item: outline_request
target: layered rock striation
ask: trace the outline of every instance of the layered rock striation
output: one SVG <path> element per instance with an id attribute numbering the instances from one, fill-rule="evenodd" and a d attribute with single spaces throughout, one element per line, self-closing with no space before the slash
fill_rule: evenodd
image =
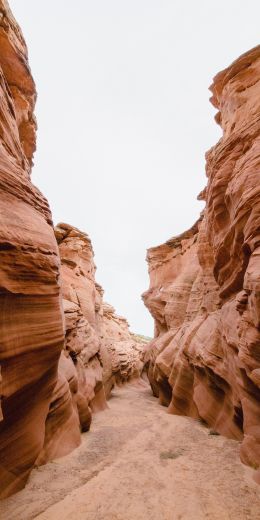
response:
<path id="1" fill-rule="evenodd" d="M 70 226 L 62 224 L 54 231 L 48 202 L 37 188 L 32 184 L 30 176 L 35 145 L 36 122 L 33 114 L 36 98 L 35 86 L 28 63 L 27 48 L 20 30 L 11 13 L 7 1 L 0 0 L 0 196 L 1 200 L 0 211 L 0 395 L 0 499 L 24 487 L 32 468 L 69 452 L 81 443 L 80 433 L 89 429 L 92 411 L 106 408 L 106 400 L 114 384 L 140 375 L 143 366 L 140 360 L 142 347 L 132 336 L 124 319 L 117 317 L 110 307 L 103 304 L 103 290 L 95 283 L 95 269 L 91 243 L 87 235 Z"/>
<path id="2" fill-rule="evenodd" d="M 218 110 L 216 120 L 223 129 L 223 137 L 206 155 L 207 187 L 199 197 L 206 200 L 206 207 L 198 222 L 187 232 L 168 241 L 163 245 L 149 249 L 147 257 L 150 276 L 150 289 L 142 296 L 155 321 L 155 338 L 148 346 L 145 357 L 150 381 L 154 392 L 170 412 L 200 418 L 218 432 L 241 441 L 241 461 L 256 468 L 260 466 L 260 95 L 260 45 L 237 59 L 232 65 L 217 75 L 211 87 L 213 104 Z"/>
<path id="3" fill-rule="evenodd" d="M 138 336 L 130 332 L 128 322 L 124 317 L 117 315 L 114 308 L 109 304 L 104 302 L 102 306 L 102 317 L 100 331 L 101 344 L 103 348 L 108 353 L 111 364 L 111 372 L 108 381 L 110 386 L 112 376 L 112 382 L 119 385 L 129 381 L 140 377 L 143 369 L 143 353 L 147 340 L 143 337 Z"/>
<path id="4" fill-rule="evenodd" d="M 66 334 L 64 351 L 62 355 L 67 364 L 73 365 L 76 371 L 78 380 L 76 396 L 77 406 L 81 428 L 87 431 L 91 420 L 91 411 L 98 411 L 104 409 L 112 388 L 116 383 L 120 384 L 140 376 L 143 368 L 142 356 L 144 343 L 129 331 L 129 326 L 125 318 L 116 315 L 114 308 L 103 301 L 103 290 L 100 285 L 96 283 L 95 277 L 96 267 L 94 261 L 94 254 L 91 242 L 87 234 L 68 224 L 61 223 L 55 228 L 55 232 L 59 247 L 61 262 L 62 294 Z"/>
<path id="5" fill-rule="evenodd" d="M 50 407 L 54 388 L 57 381 L 57 368 L 64 337 L 59 282 L 59 254 L 52 226 L 51 215 L 47 201 L 30 180 L 33 153 L 35 149 L 35 136 L 36 124 L 33 114 L 36 97 L 35 87 L 28 64 L 27 48 L 20 30 L 12 16 L 7 2 L 2 0 L 0 4 L 0 94 L 1 98 L 0 113 L 0 252 L 1 256 L 0 269 L 0 356 L 1 378 L 0 388 L 1 400 L 0 429 L 0 495 L 5 496 L 24 486 L 30 470 L 42 450 L 45 434 L 45 423 Z"/>

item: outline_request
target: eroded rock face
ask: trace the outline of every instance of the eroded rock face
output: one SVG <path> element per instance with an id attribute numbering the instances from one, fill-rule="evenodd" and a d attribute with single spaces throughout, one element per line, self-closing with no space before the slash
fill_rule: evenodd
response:
<path id="1" fill-rule="evenodd" d="M 112 308 L 103 304 L 103 290 L 95 283 L 95 268 L 91 243 L 87 235 L 70 226 L 62 224 L 56 229 L 57 243 L 54 233 L 48 202 L 30 180 L 33 153 L 35 149 L 36 122 L 33 114 L 36 98 L 36 90 L 28 64 L 27 49 L 22 34 L 11 13 L 7 1 L 0 1 L 0 196 L 1 200 L 0 239 L 0 398 L 0 499 L 24 487 L 32 467 L 66 454 L 80 444 L 80 431 L 88 431 L 91 421 L 91 411 L 106 408 L 106 399 L 115 382 L 120 383 L 140 375 L 143 365 L 140 359 L 143 344 L 129 332 L 127 322 L 114 314 Z M 60 272 L 62 276 L 62 295 Z"/>
<path id="2" fill-rule="evenodd" d="M 141 359 L 144 343 L 130 333 L 127 321 L 123 318 L 116 315 L 112 306 L 103 302 L 103 289 L 95 282 L 95 273 L 94 254 L 89 236 L 76 228 L 67 224 L 61 223 L 54 229 L 59 246 L 61 261 L 62 291 L 63 305 L 65 316 L 66 337 L 64 355 L 66 360 L 74 364 L 77 375 L 78 387 L 75 398 L 76 400 L 81 428 L 86 431 L 89 427 L 91 420 L 91 411 L 99 411 L 106 407 L 106 401 L 115 383 L 120 384 L 141 375 L 143 364 Z"/>
<path id="3" fill-rule="evenodd" d="M 108 352 L 111 365 L 111 374 L 116 383 L 120 385 L 126 382 L 140 377 L 143 367 L 143 352 L 145 344 L 144 339 L 137 336 L 129 332 L 129 324 L 125 318 L 117 315 L 114 308 L 110 305 L 106 303 L 103 303 L 102 308 L 102 319 L 100 325 L 100 330 L 101 344 L 104 350 Z M 111 382 L 109 378 L 107 382 Z"/>
<path id="4" fill-rule="evenodd" d="M 45 435 L 45 421 L 49 411 L 52 393 L 57 381 L 57 365 L 64 338 L 61 305 L 59 294 L 59 254 L 52 226 L 51 215 L 47 201 L 35 186 L 31 183 L 30 174 L 33 153 L 35 149 L 35 133 L 36 125 L 33 113 L 36 97 L 35 87 L 28 64 L 26 46 L 19 28 L 13 18 L 6 1 L 0 1 L 0 94 L 1 98 L 0 115 L 0 249 L 1 253 L 0 272 L 0 353 L 1 378 L 0 461 L 0 496 L 5 496 L 23 487 L 30 471 L 42 449 Z"/>
<path id="5" fill-rule="evenodd" d="M 223 128 L 223 137 L 207 154 L 207 188 L 200 196 L 206 200 L 206 208 L 199 221 L 186 233 L 148 251 L 148 259 L 151 287 L 143 296 L 146 305 L 155 319 L 155 338 L 147 348 L 146 357 L 149 378 L 154 392 L 172 413 L 201 418 L 217 431 L 229 437 L 241 439 L 241 460 L 255 468 L 260 466 L 260 95 L 260 45 L 241 57 L 228 68 L 215 77 L 211 90 L 213 94 L 211 101 L 219 110 L 216 120 Z"/>
<path id="6" fill-rule="evenodd" d="M 75 366 L 78 382 L 78 409 L 81 420 L 82 429 L 86 430 L 90 427 L 91 417 L 90 407 L 100 410 L 106 408 L 106 399 L 103 382 L 103 375 L 99 335 L 98 332 L 99 316 L 101 303 L 100 288 L 96 286 L 95 277 L 96 268 L 94 262 L 94 255 L 91 242 L 87 235 L 72 226 L 61 223 L 54 229 L 59 246 L 61 260 L 62 292 L 63 305 L 65 316 L 66 339 L 65 346 L 65 354 Z"/>

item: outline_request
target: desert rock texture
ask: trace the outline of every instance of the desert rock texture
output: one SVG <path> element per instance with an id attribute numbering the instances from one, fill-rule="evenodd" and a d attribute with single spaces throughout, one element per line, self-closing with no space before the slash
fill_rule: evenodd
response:
<path id="1" fill-rule="evenodd" d="M 231 438 L 241 440 L 240 460 L 256 469 L 260 466 L 260 94 L 260 45 L 240 57 L 229 67 L 216 76 L 210 89 L 213 95 L 211 101 L 218 110 L 216 120 L 223 130 L 223 137 L 206 155 L 207 188 L 198 196 L 206 201 L 206 207 L 201 217 L 191 229 L 159 246 L 148 250 L 147 258 L 150 276 L 150 289 L 142 296 L 155 321 L 155 339 L 148 346 L 145 358 L 150 382 L 154 393 L 171 413 L 199 418 L 207 423 L 213 430 Z"/>
<path id="2" fill-rule="evenodd" d="M 114 308 L 102 300 L 104 292 L 100 285 L 96 283 L 95 276 L 96 269 L 91 241 L 87 234 L 68 224 L 60 223 L 55 228 L 55 233 L 59 247 L 61 262 L 62 298 L 65 320 L 65 342 L 60 361 L 60 370 L 67 378 L 70 384 L 72 398 L 76 405 L 77 414 L 82 431 L 88 430 L 91 422 L 91 411 L 100 411 L 106 408 L 106 401 L 114 385 L 123 383 L 139 377 L 143 369 L 142 354 L 145 343 L 136 336 L 130 333 L 129 326 L 125 318 L 116 315 Z M 72 432 L 70 427 L 67 432 Z"/>
<path id="3" fill-rule="evenodd" d="M 103 300 L 104 291 L 97 282 L 93 248 L 89 236 L 72 225 L 61 223 L 54 228 L 48 202 L 31 181 L 36 128 L 34 110 L 36 91 L 28 63 L 26 44 L 5 0 L 0 0 L 0 254 L 0 497 L 6 499 L 1 503 L 0 512 L 5 519 L 58 518 L 123 520 L 227 518 L 249 520 L 258 518 L 258 485 L 250 480 L 252 472 L 235 457 L 240 446 L 241 461 L 257 470 L 260 464 L 260 131 L 260 46 L 249 51 L 216 77 L 212 86 L 212 103 L 219 109 L 215 119 L 223 128 L 223 137 L 207 154 L 208 186 L 199 196 L 207 202 L 203 214 L 190 230 L 147 252 L 151 284 L 143 298 L 155 321 L 155 339 L 149 344 L 146 338 L 131 333 L 126 319 L 117 315 L 114 308 Z M 165 414 L 163 408 L 157 407 L 144 371 L 148 376 L 153 392 L 175 417 Z M 28 488 L 22 491 L 33 469 Z"/>
<path id="4" fill-rule="evenodd" d="M 1 260 L 0 265 L 0 356 L 1 373 L 0 468 L 1 495 L 4 496 L 24 486 L 30 470 L 39 455 L 43 445 L 45 433 L 45 421 L 49 411 L 53 391 L 57 378 L 57 367 L 63 340 L 63 328 L 59 280 L 59 253 L 53 230 L 51 216 L 47 201 L 30 180 L 33 153 L 35 149 L 35 136 L 36 124 L 33 114 L 36 97 L 35 87 L 28 64 L 26 45 L 20 30 L 12 16 L 6 1 L 0 1 L 0 94 L 1 98 L 0 115 L 0 193 L 1 200 L 0 239 Z"/>
<path id="5" fill-rule="evenodd" d="M 106 399 L 115 383 L 122 383 L 140 375 L 143 366 L 141 356 L 144 343 L 130 333 L 126 320 L 117 316 L 112 307 L 103 303 L 103 290 L 95 283 L 95 269 L 91 243 L 87 235 L 69 225 L 61 224 L 54 231 L 48 202 L 31 181 L 30 176 L 35 145 L 36 123 L 33 113 L 36 99 L 35 86 L 28 63 L 27 48 L 20 30 L 11 13 L 7 1 L 0 1 L 0 192 L 1 201 L 0 242 L 0 394 L 1 398 L 0 417 L 0 498 L 5 497 L 22 488 L 26 482 L 32 467 L 67 454 L 81 443 L 81 431 L 89 430 L 92 410 L 97 411 L 106 407 Z"/>

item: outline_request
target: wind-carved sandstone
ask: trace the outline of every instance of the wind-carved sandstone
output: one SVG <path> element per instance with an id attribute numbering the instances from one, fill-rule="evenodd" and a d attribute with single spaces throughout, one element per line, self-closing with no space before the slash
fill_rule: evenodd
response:
<path id="1" fill-rule="evenodd" d="M 95 283 L 92 245 L 88 237 L 71 226 L 61 225 L 56 231 L 59 247 L 55 237 L 49 205 L 45 198 L 31 182 L 30 175 L 35 144 L 36 121 L 33 114 L 36 98 L 36 91 L 28 63 L 27 50 L 22 34 L 10 11 L 7 1 L 0 0 L 0 196 L 1 200 L 0 243 L 0 386 L 0 499 L 24 487 L 32 468 L 69 452 L 81 443 L 80 431 L 88 431 L 91 421 L 91 411 L 106 408 L 106 399 L 115 383 L 124 381 L 140 375 L 143 365 L 140 360 L 142 347 L 130 333 L 124 321 L 103 305 L 102 298 L 103 290 Z M 115 325 L 108 340 L 106 335 L 111 317 Z"/>
<path id="2" fill-rule="evenodd" d="M 223 128 L 223 137 L 206 155 L 207 187 L 199 197 L 206 200 L 206 207 L 200 219 L 190 230 L 158 247 L 150 248 L 147 255 L 150 277 L 150 289 L 142 296 L 155 320 L 155 338 L 147 349 L 146 356 L 149 378 L 154 392 L 172 413 L 201 418 L 218 432 L 232 438 L 241 440 L 241 460 L 257 469 L 260 464 L 260 95 L 260 45 L 237 59 L 233 64 L 215 77 L 211 90 L 213 94 L 211 101 L 218 110 L 216 120 Z"/>
<path id="3" fill-rule="evenodd" d="M 57 367 L 64 336 L 63 331 L 59 281 L 59 254 L 52 226 L 51 215 L 47 201 L 35 186 L 31 183 L 30 174 L 33 153 L 35 149 L 35 133 L 36 125 L 33 113 L 36 97 L 35 87 L 28 64 L 26 45 L 20 30 L 12 16 L 6 1 L 0 1 L 0 94 L 1 98 L 0 115 L 0 195 L 1 199 L 0 244 L 1 259 L 0 266 L 0 353 L 1 379 L 0 468 L 1 496 L 5 496 L 24 486 L 30 470 L 42 449 L 45 433 L 45 421 L 48 414 L 52 395 L 57 378 Z"/>
<path id="4" fill-rule="evenodd" d="M 76 228 L 67 224 L 61 223 L 54 229 L 59 246 L 61 261 L 62 293 L 66 332 L 65 349 L 62 355 L 65 363 L 73 365 L 77 373 L 78 387 L 77 404 L 82 430 L 88 429 L 91 419 L 91 410 L 98 411 L 106 407 L 106 399 L 110 394 L 112 388 L 116 383 L 121 384 L 141 375 L 143 364 L 141 360 L 144 344 L 135 335 L 130 333 L 127 321 L 123 318 L 116 315 L 112 306 L 103 302 L 103 289 L 95 282 L 95 273 L 94 254 L 91 242 L 88 236 Z"/>
<path id="5" fill-rule="evenodd" d="M 102 308 L 102 317 L 100 330 L 101 344 L 103 348 L 108 353 L 111 364 L 111 371 L 113 383 L 120 385 L 131 380 L 139 378 L 141 376 L 143 368 L 143 356 L 144 348 L 147 342 L 145 338 L 132 333 L 129 330 L 129 324 L 125 318 L 116 314 L 114 308 L 107 303 L 103 303 Z"/>

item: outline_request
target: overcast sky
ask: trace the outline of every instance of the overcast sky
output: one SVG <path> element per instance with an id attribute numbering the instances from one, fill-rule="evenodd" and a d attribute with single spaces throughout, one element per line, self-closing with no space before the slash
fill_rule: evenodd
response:
<path id="1" fill-rule="evenodd" d="M 143 305 L 140 296 L 149 284 L 145 259 L 147 248 L 157 245 L 190 227 L 197 218 L 204 204 L 195 199 L 206 183 L 204 160 L 205 151 L 220 138 L 220 131 L 213 119 L 215 111 L 210 105 L 208 88 L 214 75 L 227 66 L 242 53 L 259 43 L 260 1 L 254 0 L 132 0 L 9 0 L 10 6 L 23 31 L 29 50 L 30 63 L 38 92 L 36 113 L 39 127 L 33 181 L 48 198 L 55 223 L 62 221 L 76 226 L 90 235 L 94 248 L 97 267 L 97 280 L 105 288 L 105 299 L 115 307 L 118 313 L 127 317 L 133 331 L 149 335 L 153 335 L 153 321 Z"/>

